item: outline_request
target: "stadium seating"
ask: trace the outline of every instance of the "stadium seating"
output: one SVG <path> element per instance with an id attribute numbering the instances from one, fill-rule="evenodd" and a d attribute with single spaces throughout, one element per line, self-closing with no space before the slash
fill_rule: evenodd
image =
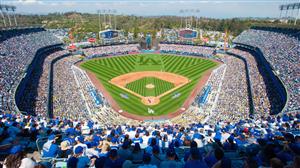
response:
<path id="1" fill-rule="evenodd" d="M 7 36 L 7 31 L 0 33 L 5 34 L 1 36 L 3 41 L 1 41 L 0 46 L 0 65 L 1 69 L 0 72 L 1 76 L 0 91 L 0 111 L 7 111 L 16 109 L 14 95 L 16 90 L 19 83 L 26 73 L 35 56 L 37 51 L 41 48 L 54 45 L 61 43 L 58 39 L 42 29 L 23 29 L 19 30 L 11 30 Z"/>
<path id="2" fill-rule="evenodd" d="M 200 46 L 185 45 L 171 44 L 160 44 L 160 52 L 165 53 L 169 53 L 185 55 L 196 55 L 209 57 L 209 56 L 213 55 L 214 49 L 215 48 Z"/>
<path id="3" fill-rule="evenodd" d="M 280 78 L 286 87 L 288 92 L 289 96 L 288 102 L 286 102 L 286 107 L 283 111 L 300 111 L 299 76 L 299 58 L 300 51 L 299 40 L 297 37 L 293 36 L 294 32 L 289 33 L 286 31 L 278 29 L 277 28 L 275 32 L 273 29 L 268 30 L 266 29 L 262 30 L 254 29 L 249 30 L 245 31 L 236 38 L 234 42 L 241 44 L 244 44 L 259 48 L 268 62 L 270 63 L 273 69 Z"/>
<path id="4" fill-rule="evenodd" d="M 36 31 L 3 37 L 0 47 L 0 104 L 0 153 L 4 167 L 26 167 L 30 168 L 38 165 L 46 167 L 75 167 L 148 167 L 164 167 L 168 166 L 179 167 L 192 167 L 196 165 L 202 167 L 272 167 L 276 162 L 291 167 L 299 167 L 300 157 L 300 138 L 299 134 L 300 124 L 298 78 L 299 68 L 293 62 L 299 61 L 299 41 L 293 37 L 285 34 L 263 30 L 248 30 L 237 37 L 236 42 L 259 47 L 278 74 L 288 89 L 290 96 L 286 111 L 277 115 L 270 115 L 264 112 L 270 111 L 270 101 L 266 95 L 267 89 L 255 59 L 251 53 L 235 49 L 230 50 L 231 53 L 239 55 L 247 61 L 224 54 L 218 55 L 218 60 L 225 63 L 213 71 L 207 83 L 210 88 L 210 93 L 205 93 L 207 100 L 199 104 L 197 99 L 185 113 L 167 122 L 160 123 L 142 122 L 134 122 L 121 116 L 111 109 L 106 99 L 100 91 L 96 91 L 86 72 L 73 65 L 82 58 L 68 55 L 66 51 L 54 50 L 46 56 L 40 68 L 41 76 L 33 79 L 39 79 L 36 98 L 38 103 L 33 111 L 36 115 L 16 113 L 14 106 L 14 90 L 24 75 L 27 67 L 35 57 L 37 49 L 60 43 L 47 31 Z M 136 43 L 129 45 L 88 48 L 82 51 L 90 58 L 138 52 Z M 184 54 L 208 57 L 213 55 L 214 49 L 203 47 L 184 45 L 162 44 L 160 52 L 167 53 Z M 249 101 L 246 77 L 248 68 L 252 90 L 255 97 L 254 106 L 259 115 L 249 118 Z M 48 118 L 47 112 L 47 91 L 49 87 L 50 71 L 52 74 L 53 118 Z M 100 104 L 95 101 L 95 95 L 102 99 Z M 278 46 L 272 42 L 279 39 L 281 40 Z M 23 93 L 28 94 L 32 92 L 29 88 Z M 25 106 L 30 99 L 23 99 Z M 204 92 L 200 92 L 197 97 L 201 97 Z"/>
<path id="5" fill-rule="evenodd" d="M 52 119 L 47 121 L 37 117 L 21 115 L 1 114 L 1 129 L 4 130 L 1 134 L 2 139 L 1 145 L 11 144 L 11 148 L 6 150 L 10 157 L 17 155 L 22 151 L 32 151 L 37 150 L 41 151 L 41 155 L 36 155 L 34 164 L 41 164 L 45 165 L 58 164 L 65 164 L 68 162 L 76 162 L 70 156 L 75 156 L 82 159 L 84 156 L 87 161 L 85 164 L 93 164 L 95 159 L 96 167 L 106 166 L 117 163 L 111 161 L 112 157 L 117 157 L 119 164 L 130 165 L 129 167 L 135 167 L 137 166 L 132 159 L 133 155 L 132 150 L 136 150 L 136 144 L 142 147 L 140 157 L 144 158 L 143 162 L 137 165 L 149 164 L 145 157 L 155 158 L 156 150 L 162 159 L 157 161 L 166 164 L 176 163 L 180 165 L 188 165 L 195 160 L 209 167 L 220 162 L 230 163 L 234 167 L 242 167 L 246 164 L 250 164 L 247 160 L 254 160 L 257 166 L 270 166 L 270 159 L 274 157 L 279 159 L 286 165 L 293 163 L 293 157 L 295 157 L 295 162 L 299 161 L 296 156 L 300 154 L 299 142 L 300 138 L 291 132 L 299 128 L 299 123 L 300 115 L 286 115 L 275 117 L 268 117 L 267 119 L 259 121 L 249 119 L 240 121 L 236 123 L 230 123 L 220 122 L 215 125 L 198 123 L 183 127 L 179 125 L 139 125 L 135 126 L 123 125 L 104 127 L 98 127 L 97 124 L 91 121 L 81 121 L 66 119 Z M 54 154 L 51 158 L 44 157 L 45 152 L 51 150 Z M 109 146 L 110 146 L 110 152 L 102 153 Z M 29 144 L 33 142 L 37 141 L 37 147 Z M 124 151 L 128 151 L 131 155 L 123 155 Z M 85 151 L 84 153 L 79 146 L 83 146 Z M 172 155 L 177 156 L 172 162 Z M 15 139 L 10 139 L 10 136 L 15 136 Z M 25 155 L 19 159 L 27 158 Z M 80 159 L 77 164 L 82 164 Z M 158 164 L 150 161 L 150 164 Z M 88 133 L 83 132 L 88 129 Z M 32 138 L 24 139 L 29 136 Z M 113 150 L 117 150 L 115 154 Z"/>

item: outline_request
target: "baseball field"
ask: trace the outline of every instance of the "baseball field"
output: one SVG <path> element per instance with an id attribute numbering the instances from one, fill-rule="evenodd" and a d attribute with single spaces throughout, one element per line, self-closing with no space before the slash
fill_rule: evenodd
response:
<path id="1" fill-rule="evenodd" d="M 159 116 L 168 114 L 176 111 L 181 108 L 183 104 L 189 97 L 192 91 L 196 86 L 204 73 L 216 67 L 218 63 L 210 60 L 197 57 L 182 56 L 159 54 L 139 54 L 135 55 L 129 55 L 108 57 L 98 58 L 86 61 L 80 64 L 80 67 L 89 72 L 94 74 L 104 87 L 105 89 L 117 104 L 122 111 L 132 114 L 142 116 Z"/>

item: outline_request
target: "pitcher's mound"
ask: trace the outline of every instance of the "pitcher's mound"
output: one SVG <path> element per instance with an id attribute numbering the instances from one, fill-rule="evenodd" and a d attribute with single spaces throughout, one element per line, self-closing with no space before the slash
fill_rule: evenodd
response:
<path id="1" fill-rule="evenodd" d="M 156 86 L 153 84 L 147 84 L 146 87 L 148 89 L 152 89 Z"/>

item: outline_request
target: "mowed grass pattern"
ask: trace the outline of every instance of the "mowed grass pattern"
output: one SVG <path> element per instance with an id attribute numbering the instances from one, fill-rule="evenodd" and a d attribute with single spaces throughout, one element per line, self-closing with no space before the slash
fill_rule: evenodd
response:
<path id="1" fill-rule="evenodd" d="M 159 116 L 173 112 L 180 108 L 188 97 L 196 85 L 203 74 L 205 72 L 217 66 L 217 63 L 210 60 L 199 58 L 184 56 L 167 55 L 157 54 L 141 54 L 137 55 L 132 55 L 109 57 L 89 60 L 81 64 L 82 68 L 91 72 L 94 73 L 114 99 L 124 111 L 134 114 L 144 116 Z M 114 85 L 110 84 L 108 81 L 117 76 L 131 72 L 135 72 L 137 71 L 163 71 L 178 74 L 188 78 L 192 81 L 184 86 L 177 89 L 171 93 L 162 97 L 159 104 L 154 106 L 147 106 L 143 104 L 139 98 Z M 153 92 L 147 93 L 157 95 L 165 89 L 160 90 L 156 87 Z M 148 114 L 148 108 L 154 109 L 154 114 Z M 129 99 L 122 98 L 119 94 L 127 94 Z M 180 97 L 174 98 L 173 97 L 176 93 L 180 93 Z M 145 94 L 143 90 L 139 92 Z M 142 87 L 146 87 L 139 84 Z"/>
<path id="2" fill-rule="evenodd" d="M 165 92 L 173 88 L 174 88 L 174 84 L 171 83 L 154 77 L 146 77 L 141 79 L 140 79 L 130 83 L 126 85 L 126 88 L 135 92 L 143 96 L 156 96 L 160 95 Z M 147 88 L 146 87 L 147 84 L 152 84 L 156 87 L 151 89 Z"/>

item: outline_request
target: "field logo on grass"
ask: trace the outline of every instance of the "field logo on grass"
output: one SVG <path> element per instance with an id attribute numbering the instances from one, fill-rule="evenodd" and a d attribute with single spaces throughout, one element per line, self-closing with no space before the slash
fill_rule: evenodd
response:
<path id="1" fill-rule="evenodd" d="M 120 96 L 125 99 L 129 99 L 129 96 L 126 94 L 120 93 Z"/>
<path id="2" fill-rule="evenodd" d="M 147 57 L 145 60 L 145 57 L 140 57 L 140 65 L 161 65 L 161 63 L 160 63 L 154 59 L 152 58 Z"/>
<path id="3" fill-rule="evenodd" d="M 153 109 L 149 108 L 148 109 L 148 113 L 150 114 L 154 114 L 155 111 Z"/>
<path id="4" fill-rule="evenodd" d="M 172 98 L 173 99 L 178 98 L 181 94 L 182 93 L 177 93 L 173 95 Z"/>

